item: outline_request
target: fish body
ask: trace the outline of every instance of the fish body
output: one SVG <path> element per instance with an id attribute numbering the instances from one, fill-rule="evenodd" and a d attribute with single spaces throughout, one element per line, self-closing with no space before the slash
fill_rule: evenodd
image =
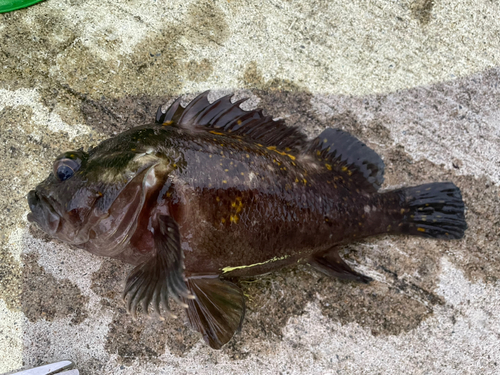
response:
<path id="1" fill-rule="evenodd" d="M 384 164 L 375 152 L 349 134 L 337 129 L 328 129 L 310 141 L 298 130 L 263 115 L 260 110 L 244 111 L 227 96 L 210 104 L 204 92 L 184 108 L 177 99 L 164 114 L 159 108 L 155 123 L 131 129 L 85 152 L 80 150 L 63 154 L 55 161 L 53 173 L 27 196 L 32 212 L 28 217 L 51 235 L 95 254 L 119 259 L 137 266 L 128 277 L 124 292 L 129 310 L 134 314 L 139 304 L 146 313 L 151 305 L 157 313 L 169 308 L 168 297 L 176 299 L 186 307 L 189 321 L 213 348 L 221 348 L 240 326 L 244 315 L 245 303 L 242 292 L 233 281 L 238 277 L 258 275 L 298 262 L 306 262 L 328 275 L 367 283 L 369 278 L 351 269 L 338 255 L 337 246 L 381 233 L 408 234 L 447 239 L 461 238 L 466 228 L 463 204 L 459 189 L 451 183 L 434 183 L 380 193 Z"/>

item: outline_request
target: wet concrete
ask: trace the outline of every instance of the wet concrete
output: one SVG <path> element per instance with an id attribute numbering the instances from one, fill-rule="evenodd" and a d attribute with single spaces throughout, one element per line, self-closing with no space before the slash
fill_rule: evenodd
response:
<path id="1" fill-rule="evenodd" d="M 124 4 L 49 0 L 34 7 L 0 16 L 0 208 L 0 373 L 66 358 L 74 359 L 83 374 L 210 373 L 379 373 L 426 372 L 497 373 L 499 368 L 500 314 L 500 161 L 500 74 L 499 5 L 489 1 L 408 1 L 367 4 L 363 2 L 285 1 L 251 4 L 244 1 L 130 2 Z M 212 99 L 237 89 L 237 97 L 250 96 L 248 106 L 260 108 L 313 136 L 326 127 L 338 127 L 351 132 L 381 155 L 386 165 L 384 189 L 436 181 L 452 181 L 462 189 L 469 228 L 461 241 L 436 241 L 406 237 L 378 237 L 344 247 L 342 254 L 353 266 L 375 280 L 366 286 L 330 279 L 306 266 L 290 267 L 265 276 L 240 281 L 249 305 L 242 330 L 219 352 L 206 347 L 199 334 L 190 330 L 182 318 L 163 322 L 141 316 L 136 321 L 126 314 L 120 294 L 130 265 L 99 258 L 54 241 L 26 222 L 26 193 L 47 175 L 54 157 L 67 150 L 89 147 L 125 129 L 150 122 L 158 107 L 185 93 L 187 100 L 204 89 L 215 89 Z"/>

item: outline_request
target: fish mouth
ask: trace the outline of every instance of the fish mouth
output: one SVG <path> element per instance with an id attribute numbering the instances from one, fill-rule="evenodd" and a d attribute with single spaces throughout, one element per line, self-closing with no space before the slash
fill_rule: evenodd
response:
<path id="1" fill-rule="evenodd" d="M 38 224 L 47 234 L 53 235 L 57 232 L 60 222 L 60 217 L 51 205 L 47 201 L 44 197 L 39 195 L 35 190 L 31 190 L 28 194 L 27 198 L 31 213 L 28 214 L 27 218 L 29 222 L 34 222 Z"/>

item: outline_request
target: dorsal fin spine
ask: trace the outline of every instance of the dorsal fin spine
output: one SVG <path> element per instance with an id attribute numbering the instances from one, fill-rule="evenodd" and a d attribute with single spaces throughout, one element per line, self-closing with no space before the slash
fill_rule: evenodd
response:
<path id="1" fill-rule="evenodd" d="M 261 109 L 246 111 L 238 106 L 248 99 L 242 99 L 231 104 L 230 95 L 222 97 L 211 104 L 208 101 L 208 92 L 204 92 L 198 96 L 184 108 L 180 105 L 181 99 L 177 99 L 164 114 L 157 113 L 157 121 L 161 123 L 168 122 L 181 129 L 197 128 L 198 129 L 217 130 L 232 136 L 245 137 L 265 146 L 275 146 L 286 152 L 299 152 L 307 148 L 308 143 L 304 134 L 294 127 L 287 127 L 283 120 L 275 120 L 270 116 L 264 116 Z"/>
<path id="2" fill-rule="evenodd" d="M 213 127 L 217 127 L 218 122 L 222 122 L 222 119 L 230 114 L 233 110 L 238 109 L 241 114 L 240 116 L 246 112 L 240 109 L 239 106 L 240 104 L 247 100 L 248 99 L 241 99 L 232 104 L 230 107 L 219 116 L 213 119 Z M 226 125 L 225 125 L 219 127 L 223 128 L 222 127 L 226 128 Z M 237 118 L 236 115 L 235 118 Z"/>
<path id="3" fill-rule="evenodd" d="M 180 124 L 187 123 L 198 115 L 203 109 L 207 108 L 210 104 L 208 101 L 208 95 L 209 91 L 206 91 L 200 94 L 187 105 L 184 109 L 182 114 L 177 122 Z M 199 109 L 198 111 L 198 107 L 200 107 Z"/>
<path id="4" fill-rule="evenodd" d="M 212 105 L 208 106 L 202 111 L 199 114 L 195 121 L 200 123 L 200 125 L 206 125 L 210 123 L 218 113 L 216 111 L 212 116 L 211 114 L 209 118 L 209 114 L 219 107 L 222 103 L 224 99 L 230 100 L 231 95 L 226 96 L 222 97 L 221 98 L 215 101 Z M 209 121 L 205 121 L 205 116 L 208 120 Z"/>

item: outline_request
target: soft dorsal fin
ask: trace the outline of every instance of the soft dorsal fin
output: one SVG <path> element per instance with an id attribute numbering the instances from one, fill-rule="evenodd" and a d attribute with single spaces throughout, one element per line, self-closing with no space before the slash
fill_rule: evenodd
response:
<path id="1" fill-rule="evenodd" d="M 355 186 L 367 192 L 374 192 L 378 190 L 383 182 L 384 163 L 378 154 L 356 138 L 350 134 L 339 129 L 327 128 L 319 136 L 311 141 L 307 151 L 312 154 L 328 169 L 344 175 L 355 182 Z"/>
<path id="2" fill-rule="evenodd" d="M 162 124 L 171 122 L 181 128 L 191 128 L 202 127 L 220 132 L 246 137 L 266 146 L 274 146 L 280 149 L 296 149 L 307 145 L 306 136 L 295 127 L 288 127 L 283 120 L 273 120 L 271 116 L 264 116 L 261 109 L 257 109 L 249 111 L 242 110 L 239 106 L 245 99 L 231 103 L 231 95 L 225 96 L 209 104 L 208 91 L 201 94 L 190 102 L 185 108 L 180 105 L 180 98 L 175 101 L 164 114 L 159 107 L 156 117 L 156 122 Z"/>

